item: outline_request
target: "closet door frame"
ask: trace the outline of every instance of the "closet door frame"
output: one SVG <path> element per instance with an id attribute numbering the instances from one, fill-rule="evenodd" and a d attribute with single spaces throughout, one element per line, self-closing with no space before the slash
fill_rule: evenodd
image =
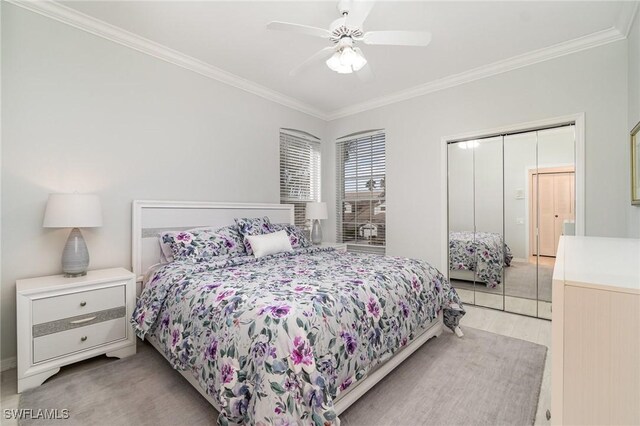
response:
<path id="1" fill-rule="evenodd" d="M 585 113 L 578 113 L 569 115 L 528 122 L 454 135 L 441 137 L 441 216 L 445 225 L 441 229 L 441 260 L 440 271 L 448 277 L 449 273 L 449 261 L 448 238 L 449 227 L 448 216 L 448 147 L 450 143 L 498 136 L 507 133 L 529 132 L 554 127 L 573 124 L 575 128 L 575 206 L 576 210 L 575 231 L 577 236 L 585 236 L 585 230 Z"/>

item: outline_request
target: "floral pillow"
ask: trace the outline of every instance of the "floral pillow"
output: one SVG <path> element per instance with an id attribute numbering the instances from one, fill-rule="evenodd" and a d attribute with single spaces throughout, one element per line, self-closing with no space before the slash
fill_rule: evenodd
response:
<path id="1" fill-rule="evenodd" d="M 239 232 L 244 237 L 244 245 L 247 255 L 252 255 L 253 253 L 251 246 L 246 237 L 248 236 L 268 234 L 274 232 L 273 226 L 267 216 L 257 218 L 236 218 L 234 219 Z"/>
<path id="2" fill-rule="evenodd" d="M 304 233 L 303 229 L 294 225 L 288 224 L 272 224 L 273 231 L 285 230 L 289 238 L 292 248 L 304 248 L 309 247 L 312 245 L 311 243 Z"/>
<path id="3" fill-rule="evenodd" d="M 210 230 L 203 230 L 202 232 L 210 235 L 209 242 L 217 247 L 217 254 L 214 255 L 244 256 L 246 253 L 243 242 L 244 242 L 244 238 L 240 233 L 236 225 L 230 225 L 216 230 L 208 229 Z"/>
<path id="4" fill-rule="evenodd" d="M 210 228 L 198 228 L 185 231 L 170 231 L 161 233 L 160 236 L 161 249 L 166 261 L 170 262 L 174 260 L 189 260 L 202 261 L 217 256 L 241 256 L 245 254 L 243 239 L 236 226 L 229 226 L 218 229 Z"/>

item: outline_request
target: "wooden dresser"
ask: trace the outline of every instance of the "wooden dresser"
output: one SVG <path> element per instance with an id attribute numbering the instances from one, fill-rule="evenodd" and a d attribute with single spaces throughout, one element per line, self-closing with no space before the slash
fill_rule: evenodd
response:
<path id="1" fill-rule="evenodd" d="M 632 239 L 589 237 L 562 237 L 558 250 L 553 278 L 552 349 L 552 396 L 551 423 L 558 425 L 640 425 L 640 240 Z"/>

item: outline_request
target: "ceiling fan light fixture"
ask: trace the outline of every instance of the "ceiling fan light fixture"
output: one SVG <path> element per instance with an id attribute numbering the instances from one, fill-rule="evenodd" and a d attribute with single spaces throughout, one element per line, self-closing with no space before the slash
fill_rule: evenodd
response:
<path id="1" fill-rule="evenodd" d="M 329 29 L 320 28 L 307 25 L 276 21 L 270 22 L 267 26 L 268 30 L 287 31 L 327 39 L 334 44 L 321 49 L 299 65 L 291 70 L 289 74 L 293 77 L 313 64 L 320 63 L 323 59 L 330 69 L 341 74 L 347 74 L 363 70 L 359 74 L 360 80 L 365 81 L 373 77 L 370 67 L 364 67 L 369 63 L 359 48 L 355 46 L 356 42 L 369 45 L 406 46 L 427 46 L 431 40 L 431 34 L 426 31 L 397 31 L 393 30 L 375 31 L 363 31 L 363 25 L 376 0 L 339 0 L 338 9 L 340 13 L 340 17 L 331 23 Z"/>
<path id="2" fill-rule="evenodd" d="M 354 71 L 358 71 L 362 68 L 367 64 L 367 60 L 366 59 L 360 50 L 361 49 L 355 48 L 354 51 L 355 55 L 352 61 L 351 66 L 352 67 Z"/>
<path id="3" fill-rule="evenodd" d="M 342 49 L 334 53 L 326 62 L 327 66 L 332 70 L 341 74 L 347 74 L 361 69 L 367 62 L 367 61 L 360 51 L 349 46 L 347 46 Z"/>
<path id="4" fill-rule="evenodd" d="M 343 65 L 341 58 L 341 52 L 335 52 L 326 62 L 327 66 L 332 70 L 341 74 L 347 74 L 353 72 L 352 67 L 348 65 Z"/>
<path id="5" fill-rule="evenodd" d="M 351 47 L 347 46 L 342 49 L 342 53 L 340 55 L 340 61 L 341 65 L 347 66 L 351 66 L 353 63 L 356 58 L 357 60 L 358 54 Z"/>

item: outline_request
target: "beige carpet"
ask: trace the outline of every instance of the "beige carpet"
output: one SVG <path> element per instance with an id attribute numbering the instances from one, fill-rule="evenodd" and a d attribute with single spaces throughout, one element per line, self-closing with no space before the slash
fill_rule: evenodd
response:
<path id="1" fill-rule="evenodd" d="M 340 416 L 343 426 L 368 425 L 414 425 L 421 424 L 444 425 L 531 425 L 534 421 L 547 347 L 466 327 L 464 338 L 460 339 L 448 331 L 426 344 Z M 94 368 L 52 378 L 40 387 L 21 394 L 20 408 L 29 409 L 56 408 L 69 410 L 71 419 L 46 422 L 41 420 L 21 421 L 21 425 L 54 423 L 68 425 L 194 425 L 215 423 L 217 413 L 149 344 L 141 344 L 137 355 L 130 358 L 103 363 Z"/>

